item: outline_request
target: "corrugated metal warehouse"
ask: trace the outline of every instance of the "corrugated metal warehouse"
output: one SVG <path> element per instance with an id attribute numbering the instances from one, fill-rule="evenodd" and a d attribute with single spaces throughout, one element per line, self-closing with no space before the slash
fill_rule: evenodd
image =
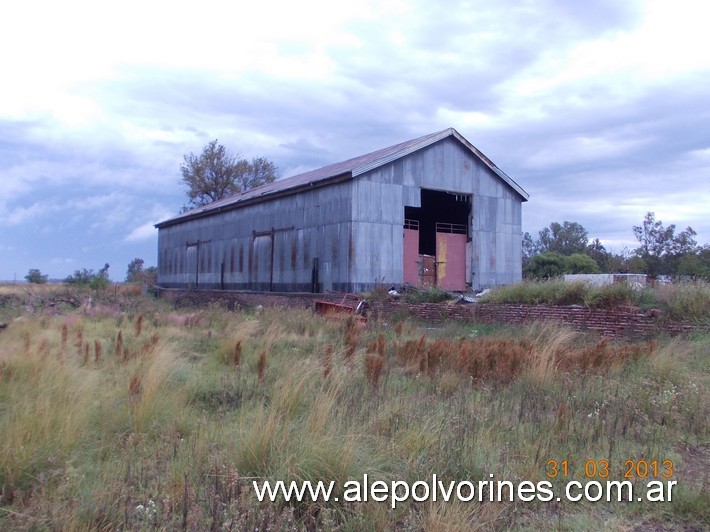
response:
<path id="1" fill-rule="evenodd" d="M 383 285 L 434 285 L 455 291 L 474 290 L 521 281 L 521 206 L 529 195 L 459 133 L 452 128 L 249 190 L 198 208 L 157 224 L 159 230 L 158 285 L 168 288 L 193 288 L 293 292 L 316 292 L 326 290 L 361 293 Z"/>

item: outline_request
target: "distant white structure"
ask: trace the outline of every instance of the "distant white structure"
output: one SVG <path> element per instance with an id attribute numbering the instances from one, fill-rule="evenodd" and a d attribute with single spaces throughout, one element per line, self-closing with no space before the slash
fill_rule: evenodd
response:
<path id="1" fill-rule="evenodd" d="M 631 286 L 641 288 L 645 287 L 647 282 L 647 274 L 624 274 L 617 273 L 613 274 L 564 274 L 564 282 L 584 282 L 596 286 L 604 286 L 616 283 L 625 282 Z"/>

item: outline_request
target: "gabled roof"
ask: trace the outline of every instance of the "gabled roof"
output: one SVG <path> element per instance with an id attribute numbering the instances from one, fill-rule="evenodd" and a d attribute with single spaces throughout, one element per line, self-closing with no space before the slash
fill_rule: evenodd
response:
<path id="1" fill-rule="evenodd" d="M 449 128 L 444 130 L 404 142 L 344 161 L 290 177 L 282 179 L 248 190 L 191 210 L 157 224 L 158 228 L 219 212 L 236 208 L 256 202 L 264 201 L 281 195 L 295 193 L 301 190 L 334 182 L 353 178 L 410 154 L 446 138 L 452 137 L 458 140 L 516 192 L 525 202 L 529 197 L 528 193 L 501 170 L 488 158 L 454 129 Z"/>

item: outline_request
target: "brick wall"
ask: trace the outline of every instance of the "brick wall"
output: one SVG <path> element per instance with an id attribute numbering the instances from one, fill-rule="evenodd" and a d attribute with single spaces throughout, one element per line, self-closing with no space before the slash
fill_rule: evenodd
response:
<path id="1" fill-rule="evenodd" d="M 386 319 L 410 317 L 438 324 L 448 320 L 458 320 L 476 323 L 499 323 L 518 324 L 541 320 L 554 320 L 564 322 L 577 331 L 594 331 L 608 337 L 647 336 L 663 333 L 674 335 L 690 332 L 699 329 L 693 323 L 682 321 L 671 321 L 656 312 L 644 312 L 635 307 L 625 306 L 609 309 L 594 309 L 578 306 L 492 304 L 406 303 L 400 300 L 388 299 L 371 303 L 369 314 L 373 319 Z M 162 289 L 159 296 L 173 301 L 176 306 L 203 305 L 217 300 L 231 308 L 249 309 L 257 306 L 289 308 L 313 308 L 316 300 L 324 298 L 323 294 L 284 294 L 217 291 L 191 291 Z M 330 301 L 338 301 L 337 296 L 330 296 Z"/>
<path id="2" fill-rule="evenodd" d="M 450 319 L 459 320 L 466 320 L 477 323 L 501 323 L 516 324 L 544 320 L 562 321 L 577 331 L 594 331 L 606 336 L 614 337 L 635 336 L 649 336 L 660 333 L 681 334 L 697 330 L 697 326 L 691 322 L 666 320 L 656 312 L 645 312 L 635 307 L 625 306 L 612 309 L 595 309 L 578 306 L 561 306 L 510 304 L 437 304 L 431 303 L 409 304 L 399 301 L 390 300 L 372 303 L 371 312 L 383 316 L 409 316 L 437 323 Z"/>

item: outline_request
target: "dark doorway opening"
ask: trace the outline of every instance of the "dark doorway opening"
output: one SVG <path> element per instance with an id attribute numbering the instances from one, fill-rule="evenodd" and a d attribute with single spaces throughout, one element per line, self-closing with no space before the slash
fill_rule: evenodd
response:
<path id="1" fill-rule="evenodd" d="M 470 239 L 470 230 L 471 196 L 466 194 L 459 194 L 428 189 L 421 189 L 421 207 L 405 207 L 405 220 L 417 220 L 419 224 L 419 254 L 436 256 L 436 229 L 437 223 L 460 225 L 466 227 L 467 235 Z"/>

